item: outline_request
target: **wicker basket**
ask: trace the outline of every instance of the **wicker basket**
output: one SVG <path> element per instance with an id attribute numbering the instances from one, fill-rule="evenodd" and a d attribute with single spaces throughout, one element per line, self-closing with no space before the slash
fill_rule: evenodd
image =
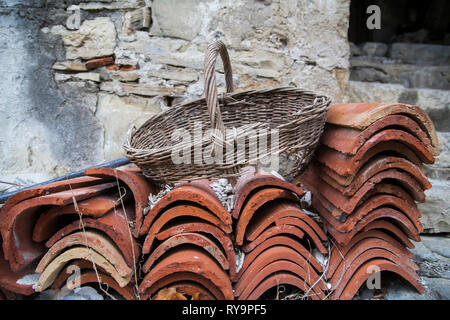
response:
<path id="1" fill-rule="evenodd" d="M 124 148 L 129 159 L 143 170 L 144 175 L 158 183 L 172 183 L 205 178 L 236 177 L 240 169 L 247 165 L 255 165 L 270 155 L 284 155 L 293 162 L 292 172 L 299 173 L 309 161 L 321 136 L 330 102 L 330 98 L 292 87 L 247 91 L 233 94 L 232 73 L 228 53 L 222 41 L 218 40 L 208 46 L 205 62 L 205 98 L 177 105 L 151 118 L 137 130 L 133 127 L 129 132 Z M 227 92 L 219 97 L 217 92 L 215 72 L 215 62 L 220 53 L 223 62 Z M 251 141 L 267 141 L 267 153 L 252 147 Z M 273 136 L 277 137 L 278 149 L 272 147 L 276 145 Z M 182 155 L 184 161 L 173 156 Z M 216 158 L 204 157 L 210 155 Z"/>

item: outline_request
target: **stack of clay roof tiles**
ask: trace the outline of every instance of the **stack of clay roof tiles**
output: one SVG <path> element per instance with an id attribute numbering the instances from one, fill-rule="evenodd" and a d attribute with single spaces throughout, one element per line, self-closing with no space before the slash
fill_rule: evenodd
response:
<path id="1" fill-rule="evenodd" d="M 14 292 L 27 295 L 50 288 L 61 289 L 69 283 L 67 279 L 79 284 L 97 283 L 113 290 L 125 299 L 135 299 L 137 291 L 133 288 L 137 285 L 136 265 L 140 256 L 140 249 L 133 235 L 137 235 L 149 194 L 156 191 L 137 169 L 118 170 L 103 168 L 86 169 L 84 177 L 58 182 L 23 191 L 13 196 L 0 208 L 2 247 L 0 286 Z M 24 277 L 38 273 L 38 283 L 23 281 Z M 74 274 L 75 265 L 80 272 Z"/>
<path id="2" fill-rule="evenodd" d="M 274 176 L 255 172 L 254 168 L 249 168 L 236 183 L 235 190 L 236 201 L 232 214 L 236 220 L 235 237 L 235 243 L 245 254 L 243 262 L 234 279 L 234 295 L 238 300 L 257 299 L 270 289 L 284 284 L 293 286 L 303 292 L 303 296 L 313 299 L 325 299 L 327 287 L 321 276 L 323 272 L 323 267 L 312 254 L 313 249 L 318 249 L 323 255 L 328 252 L 323 243 L 326 239 L 326 235 L 316 222 L 299 207 L 299 199 L 304 193 L 302 189 Z"/>
<path id="3" fill-rule="evenodd" d="M 327 124 L 321 140 L 321 145 L 308 169 L 299 177 L 299 181 L 313 193 L 312 204 L 325 222 L 327 231 L 335 244 L 329 258 L 329 267 L 325 275 L 331 285 L 332 299 L 351 299 L 374 270 L 389 271 L 397 274 L 409 282 L 420 292 L 425 291 L 418 280 L 417 267 L 411 260 L 412 255 L 406 248 L 415 248 L 410 240 L 420 241 L 419 233 L 424 231 L 420 221 L 421 214 L 415 202 L 425 202 L 424 191 L 432 186 L 424 174 L 423 163 L 431 164 L 439 153 L 438 143 L 433 124 L 427 115 L 418 107 L 402 104 L 341 104 L 332 106 L 327 116 Z"/>
<path id="4" fill-rule="evenodd" d="M 163 289 L 175 291 L 179 296 L 201 299 L 235 299 L 246 300 L 275 297 L 273 292 L 283 285 L 292 289 L 295 297 L 314 299 L 351 299 L 371 273 L 368 269 L 395 272 L 423 293 L 409 249 L 415 247 L 410 240 L 420 241 L 420 213 L 415 202 L 425 201 L 424 190 L 432 187 L 424 174 L 423 163 L 432 163 L 439 152 L 434 127 L 427 115 L 417 107 L 400 104 L 345 104 L 331 106 L 321 145 L 307 170 L 290 183 L 274 175 L 257 171 L 252 167 L 245 168 L 233 188 L 223 181 L 200 180 L 180 183 L 173 187 L 156 187 L 134 167 L 123 169 L 93 168 L 85 170 L 83 177 L 53 183 L 20 192 L 11 197 L 0 209 L 0 299 L 13 299 L 15 294 L 29 295 L 49 289 L 65 294 L 76 285 L 96 285 L 105 295 L 127 299 L 155 299 Z M 305 210 L 301 199 L 305 194 L 298 182 L 312 192 L 313 213 Z"/>
<path id="5" fill-rule="evenodd" d="M 328 252 L 324 245 L 327 237 L 316 221 L 300 209 L 299 198 L 304 194 L 302 189 L 270 174 L 256 173 L 254 168 L 248 166 L 235 186 L 233 211 L 211 187 L 213 181 L 203 180 L 181 183 L 174 188 L 160 191 L 141 175 L 139 169 L 131 168 L 122 170 L 98 168 L 86 170 L 84 177 L 54 183 L 21 192 L 10 198 L 1 209 L 1 233 L 3 239 L 0 284 L 5 290 L 26 295 L 50 289 L 68 292 L 74 284 L 105 284 L 114 294 L 126 299 L 146 299 L 158 297 L 158 292 L 165 288 L 174 288 L 183 295 L 204 299 L 257 299 L 271 288 L 284 284 L 293 285 L 313 299 L 324 299 L 327 288 L 322 276 L 323 266 L 313 257 L 312 250 L 316 247 L 323 255 Z M 37 283 L 22 281 L 28 276 L 38 275 Z M 148 207 L 149 198 L 162 195 Z M 76 266 L 81 272 L 71 276 Z"/>

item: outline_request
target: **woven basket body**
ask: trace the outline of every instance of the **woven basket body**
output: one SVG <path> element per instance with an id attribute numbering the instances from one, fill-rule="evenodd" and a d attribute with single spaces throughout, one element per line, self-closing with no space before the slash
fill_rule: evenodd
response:
<path id="1" fill-rule="evenodd" d="M 225 46 L 221 41 L 216 41 L 208 47 L 205 62 L 205 98 L 171 107 L 170 109 L 151 118 L 137 130 L 130 130 L 124 147 L 127 157 L 140 168 L 147 177 L 158 183 L 169 183 L 206 178 L 236 177 L 242 167 L 268 161 L 269 157 L 287 156 L 293 162 L 292 172 L 301 172 L 309 161 L 322 134 L 330 101 L 328 97 L 317 95 L 311 92 L 292 87 L 249 91 L 233 93 L 231 66 Z M 216 85 L 214 67 L 218 54 L 222 56 L 228 93 L 218 96 Z"/>

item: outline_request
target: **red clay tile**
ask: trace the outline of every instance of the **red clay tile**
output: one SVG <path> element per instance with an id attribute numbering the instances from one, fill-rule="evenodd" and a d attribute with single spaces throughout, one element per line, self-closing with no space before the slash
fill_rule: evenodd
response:
<path id="1" fill-rule="evenodd" d="M 120 287 L 116 281 L 110 276 L 106 274 L 102 273 L 98 273 L 98 274 L 94 271 L 90 271 L 88 272 L 83 272 L 80 276 L 76 276 L 70 280 L 72 280 L 80 284 L 81 286 L 87 284 L 98 284 L 102 285 L 102 287 L 106 286 L 106 291 L 110 291 L 110 287 L 126 300 L 136 300 L 136 295 L 135 295 L 133 287 L 130 286 Z M 64 290 L 64 286 L 58 289 Z M 69 290 L 66 284 L 65 289 Z"/>
<path id="2" fill-rule="evenodd" d="M 341 268 L 337 270 L 334 276 L 330 281 L 334 296 L 339 296 L 345 288 L 348 282 L 352 277 L 361 265 L 371 260 L 378 259 L 384 259 L 400 267 L 406 273 L 416 278 L 418 277 L 415 270 L 410 267 L 411 260 L 405 257 L 399 257 L 392 253 L 386 250 L 378 248 L 361 251 L 357 257 L 350 256 L 345 258 L 345 264 Z"/>
<path id="3" fill-rule="evenodd" d="M 256 191 L 250 196 L 248 197 L 246 202 L 240 214 L 238 219 L 235 233 L 236 235 L 236 244 L 241 246 L 243 243 L 245 233 L 249 223 L 250 223 L 252 218 L 258 210 L 266 204 L 269 204 L 269 202 L 282 200 L 287 199 L 297 202 L 299 202 L 295 195 L 291 192 L 283 189 L 277 188 L 263 188 L 263 189 Z"/>
<path id="4" fill-rule="evenodd" d="M 134 266 L 135 263 L 140 255 L 140 250 L 134 238 L 131 236 L 126 216 L 122 208 L 113 210 L 101 217 L 96 219 L 90 218 L 83 218 L 83 224 L 85 229 L 93 229 L 105 233 L 115 244 L 120 250 L 129 266 Z M 56 233 L 46 242 L 46 246 L 50 248 L 58 241 L 67 235 L 82 229 L 82 225 L 80 225 L 80 221 L 76 221 L 61 229 Z M 126 212 L 130 212 L 134 210 L 131 206 L 125 208 Z"/>
<path id="5" fill-rule="evenodd" d="M 243 299 L 247 298 L 264 279 L 273 274 L 276 274 L 280 272 L 288 272 L 294 274 L 305 282 L 305 287 L 301 288 L 303 292 L 308 292 L 308 295 L 315 295 L 321 299 L 326 298 L 323 290 L 327 290 L 324 282 L 317 279 L 311 279 L 309 272 L 309 269 L 305 270 L 297 264 L 287 260 L 277 260 L 269 263 L 262 267 L 256 265 L 256 260 L 250 267 L 247 274 L 244 274 L 234 288 L 236 297 Z M 322 284 L 322 289 L 320 285 L 320 284 Z"/>
<path id="6" fill-rule="evenodd" d="M 345 245 L 336 245 L 332 250 L 329 259 L 329 267 L 326 274 L 327 279 L 331 278 L 334 273 L 343 260 L 343 257 L 345 257 L 351 249 L 358 246 L 362 242 L 369 240 L 375 240 L 379 241 L 383 243 L 382 247 L 386 246 L 393 247 L 407 257 L 411 259 L 414 255 L 403 246 L 404 245 L 386 233 L 382 231 L 378 230 L 370 230 L 365 232 L 362 232 L 353 237 L 349 243 Z"/>
<path id="7" fill-rule="evenodd" d="M 80 272 L 87 272 L 93 270 L 94 268 L 92 261 L 79 259 L 71 260 L 61 271 L 52 283 L 51 287 L 53 290 L 57 290 L 64 286 L 69 279 L 74 273 L 75 268 L 79 268 Z M 96 264 L 96 267 L 98 273 L 106 274 L 107 272 L 102 268 Z"/>
<path id="8" fill-rule="evenodd" d="M 114 62 L 114 57 L 110 56 L 108 57 L 107 57 L 92 59 L 86 62 L 85 65 L 88 70 L 90 70 L 98 68 L 104 66 L 112 65 Z"/>
<path id="9" fill-rule="evenodd" d="M 296 276 L 291 273 L 283 272 L 273 274 L 268 277 L 255 288 L 251 294 L 247 297 L 240 297 L 239 300 L 256 300 L 261 297 L 264 293 L 270 289 L 284 284 L 291 285 L 298 288 L 298 289 L 303 291 L 306 287 L 308 291 L 309 289 L 308 285 L 300 278 Z M 309 296 L 313 300 L 321 300 L 317 295 L 310 294 Z"/>
<path id="10" fill-rule="evenodd" d="M 30 295 L 34 293 L 34 290 L 31 285 L 21 285 L 16 282 L 21 279 L 25 276 L 30 274 L 34 274 L 34 265 L 28 267 L 24 270 L 19 272 L 13 272 L 10 267 L 8 263 L 4 258 L 3 251 L 0 246 L 0 289 L 4 289 L 8 291 L 20 294 L 26 295 Z M 10 296 L 6 297 L 9 301 Z M 0 241 L 1 243 L 1 236 Z"/>
<path id="11" fill-rule="evenodd" d="M 256 247 L 268 239 L 277 235 L 281 235 L 283 234 L 293 236 L 300 240 L 304 237 L 304 232 L 299 228 L 295 226 L 283 224 L 284 225 L 279 225 L 271 226 L 262 233 L 253 241 L 249 243 L 242 247 L 242 250 L 247 253 L 251 251 Z"/>
<path id="12" fill-rule="evenodd" d="M 320 252 L 324 254 L 328 253 L 328 251 L 323 245 L 321 241 L 326 241 L 327 239 L 326 235 L 313 219 L 308 216 L 296 206 L 288 201 L 280 201 L 266 204 L 251 221 L 247 229 L 246 238 L 249 241 L 253 241 L 273 223 L 278 226 L 283 224 L 296 226 L 306 233 L 313 241 L 313 242 Z"/>
<path id="13" fill-rule="evenodd" d="M 41 214 L 38 219 L 34 227 L 33 234 L 33 241 L 40 242 L 47 240 L 60 229 L 66 225 L 69 219 L 74 220 L 79 219 L 79 215 L 97 218 L 102 216 L 117 206 L 121 205 L 119 194 L 111 194 L 101 195 L 84 200 L 77 203 L 77 209 L 74 204 L 67 205 L 63 207 L 53 207 Z M 72 215 L 74 217 L 69 217 L 68 215 Z M 121 200 L 126 201 L 126 198 Z"/>
<path id="14" fill-rule="evenodd" d="M 330 106 L 330 109 L 327 114 L 327 123 L 348 127 L 361 130 L 365 129 L 375 122 L 387 116 L 397 114 L 405 115 L 415 120 L 427 134 L 431 141 L 435 155 L 439 155 L 439 144 L 434 126 L 428 115 L 419 107 L 400 103 L 348 103 L 346 104 L 335 104 Z"/>
<path id="15" fill-rule="evenodd" d="M 359 150 L 357 154 L 353 156 L 349 156 L 329 148 L 322 146 L 316 151 L 315 159 L 329 168 L 341 176 L 350 176 L 359 171 L 361 167 L 370 161 L 370 159 L 380 154 L 391 156 L 400 156 L 412 162 L 424 172 L 422 161 L 410 148 L 399 142 L 395 141 L 389 141 L 385 142 L 382 142 L 367 149 L 364 147 Z"/>
<path id="16" fill-rule="evenodd" d="M 154 284 L 149 287 L 143 288 L 144 292 L 140 292 L 140 297 L 142 300 L 146 300 L 152 297 L 158 291 L 163 288 L 171 286 L 178 283 L 185 282 L 191 282 L 203 287 L 211 293 L 216 300 L 225 300 L 223 293 L 219 289 L 213 282 L 202 276 L 195 273 L 187 272 L 176 272 L 157 280 Z"/>
<path id="17" fill-rule="evenodd" d="M 91 186 L 107 182 L 103 179 L 91 177 L 80 177 L 78 178 L 70 179 L 56 182 L 25 190 L 17 193 L 11 196 L 0 209 L 0 217 L 4 217 L 9 210 L 13 207 L 20 202 L 28 199 L 59 192 L 67 190 L 80 188 Z M 0 226 L 2 229 L 4 224 L 6 219 L 0 219 Z"/>
<path id="18" fill-rule="evenodd" d="M 213 196 L 209 193 L 197 187 L 183 185 L 185 186 L 179 186 L 172 190 L 156 203 L 156 205 L 148 212 L 140 229 L 139 234 L 140 236 L 147 235 L 151 226 L 161 212 L 163 212 L 168 206 L 172 206 L 176 204 L 186 204 L 187 202 L 194 203 L 200 206 L 205 207 L 213 214 L 214 214 L 225 224 L 231 226 L 232 220 L 230 215 L 219 201 L 217 196 Z"/>
<path id="19" fill-rule="evenodd" d="M 214 238 L 221 246 L 226 255 L 229 262 L 229 268 L 230 278 L 234 280 L 236 273 L 236 264 L 234 246 L 230 236 L 226 234 L 221 230 L 217 227 L 208 223 L 200 222 L 192 222 L 188 223 L 180 223 L 173 225 L 166 229 L 159 232 L 156 237 L 159 241 L 163 241 L 171 237 L 181 233 L 194 233 L 200 233 Z"/>
<path id="20" fill-rule="evenodd" d="M 403 115 L 390 115 L 378 120 L 362 131 L 361 130 L 329 124 L 328 123 L 321 138 L 321 143 L 331 148 L 343 153 L 352 155 L 356 154 L 357 150 L 369 139 L 380 132 L 394 128 L 405 131 L 419 139 L 428 149 L 433 154 L 433 149 L 430 140 L 427 135 L 413 119 Z"/>
<path id="21" fill-rule="evenodd" d="M 413 200 L 401 187 L 391 184 L 386 184 L 382 183 L 375 185 L 374 189 L 368 192 L 364 200 L 361 204 L 352 211 L 346 212 L 334 206 L 328 199 L 331 199 L 330 192 L 335 192 L 331 190 L 323 191 L 326 187 L 324 183 L 318 178 L 314 180 L 314 175 L 309 172 L 301 176 L 301 181 L 313 192 L 313 205 L 319 212 L 323 218 L 341 231 L 348 231 L 363 217 L 376 208 L 383 206 L 392 206 L 397 208 L 403 212 L 415 225 L 420 232 L 422 232 L 422 226 L 419 220 L 421 214 Z"/>
<path id="22" fill-rule="evenodd" d="M 210 280 L 222 293 L 225 299 L 230 300 L 234 298 L 230 280 L 226 274 L 214 260 L 201 250 L 196 248 L 188 248 L 190 249 L 178 250 L 172 250 L 155 265 L 145 277 L 139 287 L 139 292 L 143 293 L 157 281 L 173 273 L 182 272 L 191 272 Z"/>
<path id="23" fill-rule="evenodd" d="M 112 177 L 115 181 L 119 180 L 118 184 L 123 183 L 130 189 L 133 195 L 135 203 L 135 211 L 133 235 L 137 237 L 143 221 L 144 212 L 142 211 L 146 208 L 148 201 L 148 196 L 151 194 L 156 194 L 159 189 L 145 178 L 138 168 L 133 167 L 125 170 L 120 170 L 112 168 L 92 168 L 84 171 L 85 175 L 86 175 L 111 179 Z"/>
<path id="24" fill-rule="evenodd" d="M 231 233 L 232 229 L 230 225 L 226 225 L 221 221 L 213 214 L 206 210 L 201 207 L 192 205 L 177 205 L 163 212 L 153 223 L 147 235 L 143 244 L 143 253 L 146 254 L 150 253 L 156 234 L 158 234 L 160 230 L 172 220 L 174 219 L 193 217 L 197 218 L 198 221 L 204 220 L 218 227 L 227 233 Z"/>
<path id="25" fill-rule="evenodd" d="M 35 292 L 42 292 L 52 285 L 54 281 L 67 264 L 72 260 L 79 260 L 79 259 L 91 261 L 105 270 L 106 273 L 112 276 L 119 286 L 124 287 L 130 283 L 131 277 L 121 277 L 114 267 L 107 259 L 90 248 L 82 247 L 73 247 L 63 252 L 52 260 L 45 268 L 40 276 L 35 288 Z"/>
<path id="26" fill-rule="evenodd" d="M 229 270 L 229 262 L 220 248 L 211 240 L 206 236 L 204 236 L 198 233 L 181 233 L 171 237 L 167 239 L 163 242 L 157 247 L 152 252 L 145 263 L 142 268 L 143 272 L 147 273 L 153 264 L 164 254 L 168 251 L 177 246 L 189 244 L 197 246 L 207 251 L 210 255 L 216 259 L 216 260 L 224 270 Z"/>
<path id="27" fill-rule="evenodd" d="M 233 218 L 238 219 L 241 213 L 241 209 L 248 197 L 251 193 L 260 189 L 261 188 L 278 188 L 291 191 L 292 192 L 300 197 L 305 193 L 300 187 L 269 174 L 265 174 L 261 172 L 256 173 L 256 172 L 254 167 L 245 167 L 242 171 L 242 175 L 238 180 L 235 186 L 235 203 L 234 208 L 232 214 Z"/>
<path id="28" fill-rule="evenodd" d="M 248 267 L 251 262 L 258 256 L 265 251 L 271 247 L 276 246 L 284 246 L 292 249 L 302 256 L 304 260 L 314 268 L 311 272 L 323 273 L 323 268 L 313 255 L 307 250 L 297 241 L 288 236 L 282 235 L 278 235 L 273 237 L 272 237 L 263 242 L 246 255 L 244 262 L 238 274 L 231 280 L 237 281 L 242 275 Z"/>
<path id="29" fill-rule="evenodd" d="M 64 251 L 71 247 L 78 246 L 83 246 L 91 248 L 104 257 L 113 265 L 121 276 L 125 278 L 131 276 L 133 273 L 133 268 L 126 263 L 123 256 L 112 241 L 107 237 L 98 232 L 87 230 L 84 232 L 75 232 L 64 237 L 53 245 L 49 249 L 41 260 L 36 268 L 36 273 L 42 273 L 48 264 L 56 257 Z"/>
<path id="30" fill-rule="evenodd" d="M 387 251 L 394 255 L 395 257 L 381 255 L 377 257 L 383 257 L 396 263 L 400 260 L 409 268 L 414 272 L 420 268 L 410 259 L 410 256 L 404 248 L 398 247 L 399 243 L 396 241 L 394 245 L 388 241 L 393 239 L 387 236 L 382 239 L 373 237 L 366 237 L 352 246 L 338 246 L 337 248 L 333 248 L 333 251 L 338 251 L 331 256 L 328 272 L 327 272 L 326 276 L 327 279 L 331 279 L 331 283 L 334 287 L 338 285 L 338 281 L 343 275 L 346 269 L 352 265 L 354 260 L 366 251 L 377 249 Z M 343 255 L 341 248 L 346 248 L 345 258 L 342 258 L 341 254 Z M 381 237 L 381 232 L 377 237 Z"/>
<path id="31" fill-rule="evenodd" d="M 43 254 L 45 249 L 42 243 L 35 243 L 32 238 L 34 223 L 39 215 L 46 206 L 64 206 L 72 203 L 74 198 L 78 202 L 108 191 L 116 187 L 115 182 L 86 187 L 63 191 L 26 200 L 17 204 L 8 211 L 4 212 L 3 223 L 1 230 L 3 241 L 3 247 L 5 258 L 9 261 L 12 271 L 18 271 L 27 266 L 38 258 Z"/>
<path id="32" fill-rule="evenodd" d="M 365 233 L 369 232 L 371 230 L 376 230 L 378 229 L 387 231 L 394 235 L 398 241 L 399 241 L 405 246 L 411 249 L 415 249 L 415 246 L 408 238 L 402 230 L 401 230 L 393 224 L 388 221 L 380 220 L 376 221 L 373 221 L 363 228 L 362 232 Z"/>
<path id="33" fill-rule="evenodd" d="M 384 258 L 400 265 L 411 273 L 415 273 L 419 268 L 413 261 L 394 247 L 393 246 L 389 247 L 389 244 L 384 241 L 380 241 L 379 239 L 370 239 L 370 241 L 362 242 L 355 247 L 346 255 L 344 260 L 335 268 L 335 272 L 326 277 L 331 280 L 329 281 L 333 288 L 340 286 L 341 282 L 346 283 L 357 268 L 357 263 L 361 264 L 366 261 L 376 258 Z M 374 243 L 378 241 L 378 244 Z"/>
<path id="34" fill-rule="evenodd" d="M 301 179 L 316 192 L 326 196 L 328 202 L 338 209 L 343 211 L 346 215 L 355 211 L 357 207 L 361 205 L 368 197 L 378 193 L 385 193 L 400 192 L 402 197 L 412 205 L 414 204 L 413 199 L 421 202 L 425 202 L 425 195 L 417 182 L 412 177 L 405 173 L 400 172 L 394 169 L 384 171 L 378 174 L 367 181 L 363 185 L 354 195 L 350 197 L 344 195 L 334 188 L 328 183 L 320 178 L 315 167 L 311 166 L 303 175 Z M 409 193 L 406 193 L 396 185 L 390 183 L 394 181 L 397 182 Z M 387 179 L 388 183 L 380 183 Z"/>
<path id="35" fill-rule="evenodd" d="M 294 204 L 288 201 L 281 201 L 277 202 L 270 203 L 259 210 L 261 211 L 247 228 L 247 236 L 246 237 L 249 241 L 253 241 L 256 237 L 258 235 L 271 224 L 276 222 L 280 219 L 286 217 L 294 217 L 298 218 L 302 220 L 312 228 L 317 235 L 321 240 L 326 241 L 327 238 L 324 232 L 319 226 L 316 221 L 307 215 L 300 209 Z"/>
<path id="36" fill-rule="evenodd" d="M 276 245 L 265 250 L 255 257 L 251 256 L 246 256 L 244 263 L 246 266 L 245 270 L 241 273 L 238 281 L 234 287 L 235 295 L 237 297 L 250 294 L 251 292 L 247 288 L 253 280 L 259 280 L 253 283 L 253 288 L 266 277 L 274 272 L 289 271 L 297 274 L 300 278 L 304 279 L 309 286 L 316 284 L 313 289 L 323 299 L 323 291 L 327 290 L 326 284 L 321 280 L 319 279 L 319 275 L 312 269 L 310 264 L 304 259 L 304 257 L 294 250 L 288 247 Z M 291 268 L 283 269 L 287 265 L 279 264 L 273 264 L 270 269 L 265 269 L 270 273 L 265 273 L 263 277 L 259 279 L 259 275 L 263 272 L 264 268 L 276 262 L 281 262 L 283 261 L 288 261 L 300 268 L 295 269 Z M 252 261 L 247 260 L 252 258 Z"/>
<path id="37" fill-rule="evenodd" d="M 389 261 L 385 259 L 375 259 L 365 263 L 354 273 L 352 277 L 348 282 L 345 288 L 340 295 L 336 294 L 333 294 L 333 299 L 348 300 L 352 299 L 358 290 L 372 274 L 371 269 L 375 267 L 378 267 L 380 271 L 389 271 L 397 274 L 407 281 L 412 285 L 422 294 L 426 292 L 425 290 L 419 282 L 416 276 L 411 274 L 407 272 L 400 266 Z"/>
<path id="38" fill-rule="evenodd" d="M 386 156 L 378 156 L 368 162 L 355 174 L 346 177 L 340 176 L 327 167 L 317 162 L 312 163 L 317 169 L 318 175 L 340 192 L 348 196 L 352 195 L 361 187 L 363 183 L 379 173 L 391 169 L 396 169 L 402 172 L 405 172 L 411 175 L 420 185 L 423 190 L 431 189 L 431 184 L 428 180 L 423 172 L 415 165 L 411 162 L 403 158 Z"/>

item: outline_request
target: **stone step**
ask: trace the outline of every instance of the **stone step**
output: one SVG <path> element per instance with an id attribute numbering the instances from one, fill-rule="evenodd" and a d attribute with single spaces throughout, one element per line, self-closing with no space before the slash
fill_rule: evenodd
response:
<path id="1" fill-rule="evenodd" d="M 377 57 L 362 56 L 350 58 L 351 67 L 350 80 L 372 82 L 391 83 L 400 84 L 407 88 L 426 88 L 450 90 L 450 65 L 446 66 L 421 66 L 410 64 L 400 64 L 390 59 Z"/>
<path id="2" fill-rule="evenodd" d="M 408 88 L 399 84 L 391 84 L 375 82 L 371 82 L 349 81 L 349 102 L 400 102 L 420 106 L 429 115 L 433 122 L 437 131 L 450 132 L 450 122 L 448 121 L 450 114 L 450 91 L 446 90 L 415 88 Z"/>
<path id="3" fill-rule="evenodd" d="M 389 56 L 394 59 L 402 61 L 403 63 L 423 65 L 450 65 L 450 46 L 440 45 L 425 44 L 403 43 L 393 43 L 390 47 Z"/>

